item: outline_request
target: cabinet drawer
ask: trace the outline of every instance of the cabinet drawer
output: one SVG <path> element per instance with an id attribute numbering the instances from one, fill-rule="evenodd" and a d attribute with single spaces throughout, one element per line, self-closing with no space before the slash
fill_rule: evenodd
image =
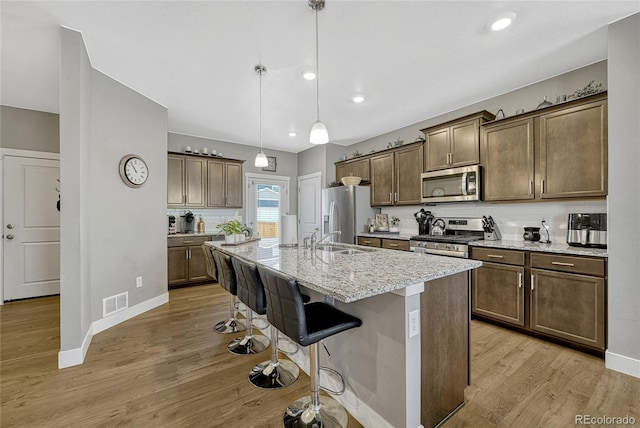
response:
<path id="1" fill-rule="evenodd" d="M 409 251 L 409 241 L 405 240 L 395 239 L 383 239 L 381 244 L 382 248 L 398 250 L 407 251 Z"/>
<path id="2" fill-rule="evenodd" d="M 358 245 L 361 245 L 375 247 L 381 247 L 381 239 L 379 238 L 363 237 L 358 237 Z"/>
<path id="3" fill-rule="evenodd" d="M 524 266 L 525 258 L 524 252 L 511 250 L 494 249 L 474 247 L 472 250 L 472 258 L 476 260 L 487 261 L 497 263 L 512 264 L 510 265 Z"/>
<path id="4" fill-rule="evenodd" d="M 168 247 L 193 246 L 202 245 L 204 242 L 212 240 L 212 235 L 198 235 L 200 236 L 186 237 L 169 237 L 167 243 L 168 241 Z"/>
<path id="5" fill-rule="evenodd" d="M 596 258 L 577 257 L 549 254 L 531 253 L 531 267 L 535 268 L 574 273 L 578 273 L 597 276 L 605 277 L 605 263 L 604 259 Z"/>

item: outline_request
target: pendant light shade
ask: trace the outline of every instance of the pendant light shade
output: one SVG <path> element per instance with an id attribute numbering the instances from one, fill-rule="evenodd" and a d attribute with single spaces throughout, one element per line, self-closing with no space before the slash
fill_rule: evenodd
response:
<path id="1" fill-rule="evenodd" d="M 268 167 L 268 159 L 263 151 L 262 144 L 262 93 L 262 75 L 266 73 L 266 67 L 262 65 L 256 65 L 254 69 L 256 73 L 258 73 L 260 78 L 259 95 L 259 130 L 260 150 L 255 159 L 254 164 L 255 167 Z"/>
<path id="2" fill-rule="evenodd" d="M 319 64 L 318 31 L 318 12 L 324 8 L 325 0 L 308 0 L 308 3 L 311 9 L 315 11 L 316 53 L 316 96 L 317 118 L 311 129 L 309 140 L 311 144 L 324 144 L 328 143 L 329 139 L 328 131 L 326 126 L 320 119 L 319 104 L 320 106 L 319 97 L 319 83 L 320 77 Z"/>
<path id="3" fill-rule="evenodd" d="M 268 160 L 266 156 L 262 150 L 256 155 L 254 166 L 255 164 L 255 167 L 267 167 L 268 165 Z"/>
<path id="4" fill-rule="evenodd" d="M 318 119 L 313 125 L 311 129 L 310 136 L 310 143 L 315 144 L 324 144 L 328 143 L 329 139 L 328 132 L 327 128 L 325 124 Z"/>

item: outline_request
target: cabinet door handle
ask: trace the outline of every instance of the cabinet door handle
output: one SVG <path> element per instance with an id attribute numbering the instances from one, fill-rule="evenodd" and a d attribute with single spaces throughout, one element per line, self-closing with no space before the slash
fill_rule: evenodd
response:
<path id="1" fill-rule="evenodd" d="M 363 240 L 362 242 L 366 244 L 370 244 L 372 242 L 368 240 Z"/>
<path id="2" fill-rule="evenodd" d="M 400 244 L 389 243 L 388 245 L 391 247 L 398 247 L 399 245 Z"/>
<path id="3" fill-rule="evenodd" d="M 575 267 L 575 264 L 571 263 L 557 262 L 553 261 L 552 264 L 552 265 L 561 266 L 571 267 Z"/>
<path id="4" fill-rule="evenodd" d="M 393 194 L 392 192 L 390 193 L 389 202 L 393 202 Z"/>
<path id="5" fill-rule="evenodd" d="M 519 272 L 518 275 L 518 287 L 519 289 L 522 288 L 522 282 L 523 276 L 522 272 Z"/>
<path id="6" fill-rule="evenodd" d="M 192 240 L 188 241 L 183 241 L 183 244 L 190 244 L 194 242 L 195 241 L 190 241 Z"/>
<path id="7" fill-rule="evenodd" d="M 535 275 L 533 274 L 531 274 L 531 291 L 534 291 L 534 289 Z"/>
<path id="8" fill-rule="evenodd" d="M 488 254 L 487 257 L 490 258 L 503 259 L 504 257 L 505 256 L 499 255 Z"/>
<path id="9" fill-rule="evenodd" d="M 190 249 L 186 249 L 186 258 L 189 259 L 190 259 Z"/>
<path id="10" fill-rule="evenodd" d="M 541 191 L 540 189 L 541 194 L 544 193 L 544 181 L 546 180 L 542 179 L 541 182 Z"/>
<path id="11" fill-rule="evenodd" d="M 530 181 L 529 184 L 529 195 L 532 195 L 533 193 L 533 181 Z"/>

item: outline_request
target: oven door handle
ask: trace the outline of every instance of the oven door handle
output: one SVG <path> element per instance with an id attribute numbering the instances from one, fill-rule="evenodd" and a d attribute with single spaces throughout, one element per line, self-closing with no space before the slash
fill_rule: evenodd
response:
<path id="1" fill-rule="evenodd" d="M 415 251 L 418 252 L 428 254 L 436 255 L 440 255 L 461 258 L 467 258 L 467 253 L 465 252 L 459 252 L 447 250 L 431 249 L 425 249 L 422 251 Z"/>

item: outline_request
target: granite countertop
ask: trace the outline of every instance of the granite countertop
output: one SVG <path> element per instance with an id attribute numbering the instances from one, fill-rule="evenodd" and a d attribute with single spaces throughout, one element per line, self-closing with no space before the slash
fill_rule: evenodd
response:
<path id="1" fill-rule="evenodd" d="M 493 241 L 481 240 L 472 242 L 468 245 L 473 246 L 492 248 L 512 249 L 516 250 L 540 252 L 553 253 L 569 255 L 590 256 L 607 258 L 608 254 L 606 249 L 579 247 L 570 246 L 565 243 L 554 243 L 548 244 L 537 242 L 532 242 L 520 240 L 503 240 Z"/>
<path id="2" fill-rule="evenodd" d="M 339 254 L 335 252 L 305 250 L 301 246 L 295 247 L 263 246 L 262 240 L 235 246 L 225 246 L 220 242 L 209 242 L 205 244 L 213 246 L 230 255 L 236 255 L 252 262 L 270 267 L 296 278 L 300 284 L 310 289 L 334 298 L 339 301 L 347 303 L 402 289 L 414 284 L 429 281 L 479 267 L 482 263 L 474 260 L 415 253 L 343 244 L 333 244 L 348 249 L 357 249 L 363 251 L 356 254 Z"/>
<path id="3" fill-rule="evenodd" d="M 362 233 L 358 233 L 357 236 L 360 237 L 383 238 L 389 239 L 410 240 L 411 236 L 416 236 L 412 235 L 400 233 L 382 232 L 374 232 L 372 233 L 364 232 Z"/>

